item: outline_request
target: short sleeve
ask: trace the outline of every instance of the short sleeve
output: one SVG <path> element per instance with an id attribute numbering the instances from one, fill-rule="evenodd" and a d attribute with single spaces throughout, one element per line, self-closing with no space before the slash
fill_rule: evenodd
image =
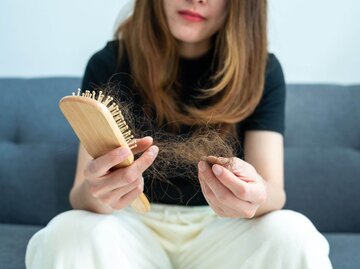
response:
<path id="1" fill-rule="evenodd" d="M 284 135 L 285 129 L 285 110 L 286 88 L 284 77 L 281 65 L 276 56 L 270 53 L 268 55 L 268 59 L 266 69 L 266 75 L 264 89 L 262 97 L 259 103 L 252 114 L 244 120 L 243 125 L 244 131 L 249 130 L 263 130 L 274 131 Z"/>
<path id="2" fill-rule="evenodd" d="M 108 82 L 108 81 L 113 74 L 116 73 L 117 63 L 117 41 L 108 42 L 104 48 L 94 54 L 89 60 L 86 67 L 82 82 L 82 90 L 92 90 L 95 86 L 100 86 Z"/>

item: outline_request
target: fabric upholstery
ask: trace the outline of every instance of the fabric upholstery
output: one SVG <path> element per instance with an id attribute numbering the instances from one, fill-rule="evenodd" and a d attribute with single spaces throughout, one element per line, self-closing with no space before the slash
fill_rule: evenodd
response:
<path id="1" fill-rule="evenodd" d="M 330 247 L 330 256 L 332 263 L 334 269 L 355 269 L 360 267 L 360 257 L 359 253 L 360 247 L 360 234 L 358 233 L 354 234 L 350 233 L 349 234 L 343 233 L 324 233 L 325 236 L 329 243 Z"/>
<path id="2" fill-rule="evenodd" d="M 43 227 L 41 226 L 26 225 L 10 224 L 0 224 L 0 268 L 9 269 L 25 269 L 25 253 L 27 244 L 31 237 L 35 233 Z"/>
<path id="3" fill-rule="evenodd" d="M 58 102 L 63 96 L 71 94 L 80 85 L 80 80 L 75 78 L 53 78 L 49 79 L 0 79 L 0 91 L 2 95 L 0 99 L 0 202 L 2 206 L 0 213 L 0 223 L 10 223 L 43 225 L 60 212 L 70 208 L 68 200 L 68 195 L 74 176 L 78 143 L 75 135 L 59 109 Z"/>
<path id="4" fill-rule="evenodd" d="M 360 98 L 360 86 L 320 85 L 289 85 L 287 93 L 286 118 L 285 147 L 285 181 L 287 196 L 287 202 L 286 207 L 303 213 L 309 217 L 322 232 L 360 232 L 360 215 L 353 212 L 360 212 L 360 206 L 358 193 L 360 186 L 360 110 L 359 102 Z"/>
<path id="5" fill-rule="evenodd" d="M 80 78 L 58 78 L 10 79 L 0 78 L 0 203 L 2 207 L 0 211 L 0 268 L 24 268 L 23 259 L 27 242 L 31 235 L 59 213 L 70 209 L 68 198 L 75 171 L 78 140 L 58 107 L 59 100 L 77 89 L 81 83 Z M 360 208 L 358 192 L 360 188 L 360 105 L 360 85 L 352 86 L 330 85 L 288 85 L 286 110 L 285 151 L 285 184 L 287 195 L 286 208 L 301 212 L 311 219 L 317 228 L 326 235 L 330 243 L 331 249 L 330 256 L 334 264 L 334 268 L 360 268 L 360 261 L 356 255 L 360 249 Z"/>

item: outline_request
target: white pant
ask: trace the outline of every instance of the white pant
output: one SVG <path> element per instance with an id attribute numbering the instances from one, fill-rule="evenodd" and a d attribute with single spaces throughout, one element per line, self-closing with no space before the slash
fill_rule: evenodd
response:
<path id="1" fill-rule="evenodd" d="M 153 205 L 150 212 L 144 215 L 137 214 L 130 209 L 121 210 L 110 215 L 103 215 L 81 210 L 73 210 L 65 212 L 57 216 L 43 229 L 39 231 L 30 239 L 26 254 L 26 269 L 163 269 L 177 268 L 182 269 L 286 269 L 325 269 L 332 268 L 329 258 L 329 246 L 326 240 L 306 217 L 299 213 L 288 210 L 275 211 L 258 218 L 250 219 L 234 219 L 218 217 L 209 206 L 191 207 L 163 205 Z"/>

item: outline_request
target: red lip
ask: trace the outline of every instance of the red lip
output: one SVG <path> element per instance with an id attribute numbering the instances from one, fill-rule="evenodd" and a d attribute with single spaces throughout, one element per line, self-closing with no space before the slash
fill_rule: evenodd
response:
<path id="1" fill-rule="evenodd" d="M 182 17 L 189 21 L 196 22 L 200 22 L 205 20 L 206 18 L 199 14 L 191 11 L 189 10 L 182 10 L 178 12 Z"/>

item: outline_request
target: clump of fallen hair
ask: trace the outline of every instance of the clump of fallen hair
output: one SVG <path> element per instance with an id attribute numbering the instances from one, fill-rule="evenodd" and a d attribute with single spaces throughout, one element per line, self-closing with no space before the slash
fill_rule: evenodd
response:
<path id="1" fill-rule="evenodd" d="M 144 117 L 140 119 L 135 117 L 133 111 L 141 109 L 135 106 L 129 97 L 120 92 L 116 85 L 108 83 L 105 87 L 97 88 L 107 95 L 111 95 L 119 106 L 124 117 L 134 136 L 138 138 L 150 135 L 154 140 L 154 144 L 159 147 L 159 153 L 153 164 L 145 172 L 143 176 L 150 180 L 160 180 L 172 184 L 170 179 L 179 177 L 190 180 L 193 184 L 198 184 L 197 175 L 197 165 L 200 160 L 206 160 L 210 163 L 216 162 L 216 158 L 212 158 L 213 162 L 205 158 L 208 156 L 214 156 L 228 158 L 226 162 L 220 163 L 225 166 L 231 166 L 232 157 L 236 156 L 236 150 L 239 146 L 238 141 L 230 135 L 223 134 L 219 129 L 209 125 L 196 128 L 194 131 L 184 135 L 177 135 L 156 127 L 153 120 L 149 117 L 146 117 L 147 113 L 143 113 Z M 144 126 L 148 127 L 147 130 Z"/>
<path id="2" fill-rule="evenodd" d="M 151 176 L 163 180 L 174 177 L 181 177 L 185 179 L 190 179 L 193 183 L 197 184 L 197 165 L 200 160 L 206 160 L 205 157 L 210 156 L 219 156 L 229 158 L 227 162 L 222 164 L 225 166 L 231 166 L 231 157 L 235 157 L 235 150 L 233 145 L 228 138 L 222 136 L 217 130 L 210 127 L 204 127 L 186 136 L 154 133 L 154 144 L 159 147 L 159 151 L 158 156 L 150 168 Z"/>

